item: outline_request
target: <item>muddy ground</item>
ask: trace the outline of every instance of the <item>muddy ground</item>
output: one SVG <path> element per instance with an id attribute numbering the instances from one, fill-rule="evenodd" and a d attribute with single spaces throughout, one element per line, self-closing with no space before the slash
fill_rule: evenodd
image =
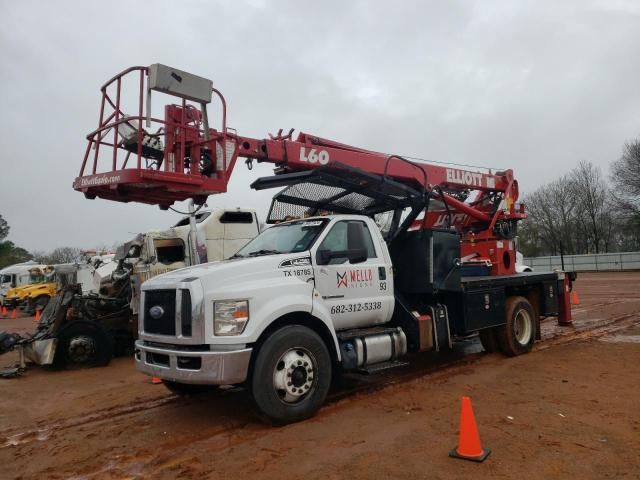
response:
<path id="1" fill-rule="evenodd" d="M 37 479 L 312 478 L 457 478 L 640 478 L 640 272 L 581 275 L 576 285 L 582 303 L 574 308 L 575 328 L 558 328 L 552 319 L 543 323 L 543 339 L 531 354 L 515 358 L 482 353 L 477 341 L 467 342 L 463 350 L 438 360 L 426 356 L 412 361 L 411 366 L 365 378 L 351 378 L 342 389 L 332 391 L 328 404 L 310 421 L 279 428 L 265 426 L 255 417 L 247 394 L 239 389 L 189 398 L 178 398 L 135 371 L 131 358 L 118 358 L 107 368 L 53 372 L 33 367 L 22 378 L 0 381 L 0 478 Z M 493 451 L 482 465 L 447 457 L 457 440 L 460 396 L 471 396 L 483 445 Z M 35 325 L 30 318 L 0 320 L 0 330 L 27 331 Z M 13 356 L 0 356 L 0 367 L 12 364 Z"/>

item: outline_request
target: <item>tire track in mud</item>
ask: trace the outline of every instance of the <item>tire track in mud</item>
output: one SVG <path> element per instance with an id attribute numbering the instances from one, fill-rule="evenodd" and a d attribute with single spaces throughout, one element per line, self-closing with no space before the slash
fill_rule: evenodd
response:
<path id="1" fill-rule="evenodd" d="M 15 446 L 37 440 L 46 440 L 52 431 L 59 431 L 71 428 L 83 426 L 94 423 L 137 413 L 143 410 L 158 408 L 170 403 L 178 401 L 178 397 L 174 395 L 168 397 L 127 404 L 97 411 L 93 413 L 79 417 L 72 417 L 64 421 L 51 423 L 43 423 L 37 428 L 27 430 L 16 433 L 12 432 L 4 438 L 0 448 Z"/>
<path id="2" fill-rule="evenodd" d="M 180 468 L 196 457 L 249 442 L 269 431 L 268 427 L 261 425 L 254 413 L 237 413 L 221 425 L 185 433 L 155 442 L 150 446 L 132 448 L 125 453 L 112 456 L 105 462 L 105 452 L 98 452 L 94 460 L 75 473 L 75 480 L 89 480 L 100 476 L 106 471 L 141 479 L 142 472 L 150 478 L 167 469 Z M 405 367 L 382 372 L 362 378 L 349 376 L 347 384 L 331 391 L 326 402 L 328 406 L 350 397 L 357 400 L 359 396 L 373 393 L 393 385 L 405 383 L 415 379 L 444 375 L 455 375 L 456 371 L 475 363 L 484 356 L 483 352 L 468 353 L 455 352 L 438 361 L 426 355 Z M 44 441 L 56 432 L 97 425 L 112 420 L 114 428 L 122 426 L 123 422 L 130 425 L 135 424 L 137 414 L 155 409 L 157 416 L 162 416 L 164 410 L 184 400 L 172 394 L 166 397 L 140 401 L 96 411 L 90 414 L 50 423 L 43 422 L 36 428 L 19 432 L 11 432 L 0 443 L 0 448 L 19 447 L 33 442 Z M 594 339 L 640 324 L 639 314 L 635 312 L 604 319 L 581 319 L 579 325 L 545 337 L 534 345 L 533 352 L 542 351 L 549 347 Z M 226 396 L 233 402 L 233 395 L 244 395 L 234 389 L 228 392 L 224 391 L 207 394 L 205 399 L 196 402 Z M 610 303 L 588 305 L 589 310 L 610 304 Z M 99 467 L 95 461 L 101 462 Z"/>
<path id="3" fill-rule="evenodd" d="M 541 351 L 553 346 L 583 341 L 602 337 L 633 326 L 640 325 L 640 316 L 637 312 L 636 313 L 623 314 L 607 319 L 598 319 L 601 323 L 595 327 L 579 328 L 569 333 L 561 333 L 550 337 L 534 345 L 533 351 Z"/>

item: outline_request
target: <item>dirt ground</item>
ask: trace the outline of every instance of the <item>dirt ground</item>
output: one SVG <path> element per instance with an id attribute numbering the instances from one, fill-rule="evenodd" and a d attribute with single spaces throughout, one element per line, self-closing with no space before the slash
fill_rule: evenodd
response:
<path id="1" fill-rule="evenodd" d="M 180 399 L 135 371 L 131 358 L 118 358 L 107 368 L 53 372 L 34 367 L 19 379 L 0 380 L 0 478 L 94 479 L 307 478 L 428 478 L 432 479 L 523 478 L 640 478 L 640 277 L 640 273 L 581 274 L 576 285 L 582 303 L 574 308 L 575 326 L 559 328 L 552 318 L 543 324 L 543 339 L 529 355 L 513 358 L 483 353 L 475 340 L 446 359 L 415 358 L 409 367 L 371 377 L 351 379 L 347 386 L 332 392 L 327 405 L 312 420 L 279 428 L 265 426 L 256 418 L 246 393 L 240 389 Z M 483 446 L 493 451 L 482 465 L 447 457 L 457 440 L 460 397 L 471 396 Z M 27 331 L 35 325 L 30 318 L 0 320 L 0 330 Z M 10 365 L 14 359 L 9 354 L 0 358 L 0 366 Z"/>

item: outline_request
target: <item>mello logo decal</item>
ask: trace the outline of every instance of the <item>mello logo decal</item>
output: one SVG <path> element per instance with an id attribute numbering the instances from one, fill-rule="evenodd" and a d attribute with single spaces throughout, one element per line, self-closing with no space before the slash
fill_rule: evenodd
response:
<path id="1" fill-rule="evenodd" d="M 337 278 L 337 288 L 363 288 L 372 286 L 373 276 L 373 269 L 358 269 L 341 272 L 336 272 Z"/>

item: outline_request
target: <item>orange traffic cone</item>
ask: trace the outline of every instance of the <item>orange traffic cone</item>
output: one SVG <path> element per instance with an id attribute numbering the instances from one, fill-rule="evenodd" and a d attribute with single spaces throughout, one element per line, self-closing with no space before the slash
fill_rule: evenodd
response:
<path id="1" fill-rule="evenodd" d="M 40 321 L 41 317 L 40 308 L 37 308 L 36 310 L 35 321 L 38 322 Z"/>
<path id="2" fill-rule="evenodd" d="M 572 294 L 571 301 L 572 305 L 579 305 L 580 303 L 577 292 L 576 290 L 572 290 Z"/>
<path id="3" fill-rule="evenodd" d="M 11 317 L 12 319 L 16 319 L 17 317 L 17 308 L 14 307 Z"/>
<path id="4" fill-rule="evenodd" d="M 491 449 L 482 449 L 470 398 L 465 395 L 462 400 L 459 437 L 458 446 L 449 453 L 451 457 L 470 460 L 478 462 L 484 461 L 490 453 Z"/>
<path id="5" fill-rule="evenodd" d="M 161 378 L 159 377 L 152 377 L 151 382 L 153 384 L 159 384 L 163 383 Z"/>
<path id="6" fill-rule="evenodd" d="M 8 316 L 8 312 L 6 306 L 4 305 L 3 304 L 0 313 L 1 315 L 5 317 Z"/>

